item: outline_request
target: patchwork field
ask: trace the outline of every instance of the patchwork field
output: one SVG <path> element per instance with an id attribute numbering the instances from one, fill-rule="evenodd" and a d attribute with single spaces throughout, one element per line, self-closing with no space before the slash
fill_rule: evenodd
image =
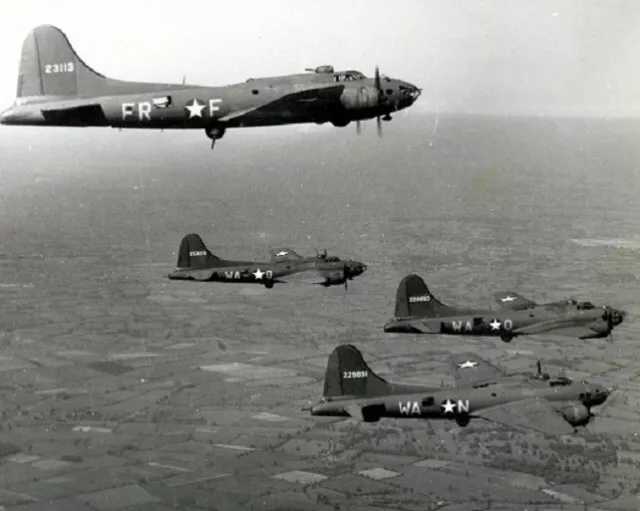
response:
<path id="1" fill-rule="evenodd" d="M 308 134 L 285 131 L 230 137 L 211 154 L 199 136 L 61 131 L 42 141 L 35 130 L 1 132 L 0 255 L 0 504 L 4 510 L 65 511 L 242 509 L 325 510 L 638 510 L 640 482 L 640 389 L 637 338 L 640 213 L 636 123 L 441 118 L 433 148 L 420 145 L 420 129 L 431 131 L 433 119 L 406 119 L 406 128 L 389 129 L 383 142 L 334 130 Z M 555 438 L 473 422 L 466 429 L 444 422 L 384 421 L 374 424 L 311 417 L 301 409 L 320 398 L 326 358 L 338 343 L 355 343 L 376 372 L 393 380 L 416 382 L 439 387 L 453 384 L 446 363 L 451 353 L 473 350 L 509 371 L 532 371 L 540 358 L 546 371 L 604 383 L 618 389 L 591 424 L 577 435 Z M 484 305 L 498 289 L 511 289 L 538 301 L 575 297 L 624 308 L 630 315 L 609 340 L 582 341 L 551 336 L 517 339 L 507 345 L 498 340 L 385 334 L 381 328 L 392 313 L 399 278 L 412 271 L 423 276 L 436 296 L 451 304 Z M 219 257 L 264 258 L 271 246 L 288 246 L 305 254 L 327 247 L 330 254 L 364 260 L 370 269 L 345 289 L 278 285 L 273 290 L 239 285 L 172 282 L 164 278 L 175 262 L 178 243 L 187 232 L 197 232 Z M 69 154 L 57 151 L 64 141 Z"/>

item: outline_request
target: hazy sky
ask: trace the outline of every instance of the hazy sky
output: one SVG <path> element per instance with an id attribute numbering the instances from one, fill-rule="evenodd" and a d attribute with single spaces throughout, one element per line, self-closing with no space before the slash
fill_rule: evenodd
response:
<path id="1" fill-rule="evenodd" d="M 340 69 L 356 68 L 371 76 L 376 63 L 388 75 L 405 79 L 425 89 L 414 109 L 495 113 L 621 115 L 640 115 L 640 1 L 594 0 L 402 0 L 398 2 L 373 0 L 180 0 L 114 0 L 107 2 L 72 0 L 20 0 L 3 5 L 0 35 L 0 111 L 13 103 L 21 45 L 30 28 L 44 23 L 56 25 L 65 32 L 81 58 L 102 73 L 115 78 L 143 81 L 180 81 L 185 73 L 189 83 L 219 85 L 242 81 L 246 78 L 299 72 L 308 67 L 329 63 Z"/>

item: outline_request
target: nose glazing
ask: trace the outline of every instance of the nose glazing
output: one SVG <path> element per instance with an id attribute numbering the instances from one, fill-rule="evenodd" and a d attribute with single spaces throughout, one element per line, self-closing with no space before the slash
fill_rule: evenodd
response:
<path id="1" fill-rule="evenodd" d="M 407 82 L 404 82 L 399 85 L 400 94 L 402 98 L 408 100 L 412 103 L 419 97 L 421 93 L 421 89 L 420 89 L 414 85 Z"/>

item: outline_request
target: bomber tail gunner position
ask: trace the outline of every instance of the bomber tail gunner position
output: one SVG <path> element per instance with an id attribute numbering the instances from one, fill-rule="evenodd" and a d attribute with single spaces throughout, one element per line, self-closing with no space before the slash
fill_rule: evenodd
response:
<path id="1" fill-rule="evenodd" d="M 538 304 L 513 292 L 501 292 L 493 295 L 500 306 L 500 310 L 457 308 L 445 305 L 431 294 L 423 279 L 416 275 L 410 275 L 403 278 L 397 290 L 394 320 L 385 325 L 384 330 L 391 333 L 437 334 L 469 335 L 474 336 L 498 336 L 507 343 L 518 335 L 531 335 L 551 332 L 555 334 L 576 337 L 581 339 L 600 338 L 610 335 L 613 329 L 624 321 L 626 312 L 607 306 L 596 307 L 592 303 L 569 300 L 545 304 Z"/>
<path id="2" fill-rule="evenodd" d="M 179 248 L 177 269 L 169 274 L 168 278 L 174 280 L 186 280 L 261 284 L 270 289 L 276 283 L 295 282 L 317 284 L 326 287 L 343 284 L 347 289 L 347 281 L 352 280 L 366 271 L 367 266 L 361 262 L 343 259 L 325 254 L 305 258 L 288 248 L 275 249 L 271 251 L 271 260 L 267 262 L 224 260 L 211 253 L 199 235 L 192 233 L 183 238 Z"/>
<path id="3" fill-rule="evenodd" d="M 600 385 L 584 382 L 576 383 L 565 377 L 553 379 L 539 370 L 538 374 L 530 375 L 519 374 L 509 375 L 477 355 L 466 353 L 452 356 L 451 361 L 456 387 L 451 389 L 434 389 L 419 385 L 392 383 L 380 377 L 367 365 L 358 349 L 351 345 L 340 345 L 331 353 L 326 370 L 322 402 L 307 409 L 313 416 L 352 417 L 365 422 L 376 422 L 383 418 L 443 419 L 455 421 L 459 426 L 467 426 L 471 420 L 480 419 L 509 426 L 530 429 L 551 435 L 565 434 L 587 424 L 595 417 L 590 408 L 603 404 L 611 391 Z"/>
<path id="4" fill-rule="evenodd" d="M 375 78 L 367 78 L 359 72 L 334 72 L 332 68 L 311 74 L 284 76 L 251 80 L 242 83 L 217 87 L 179 84 L 130 82 L 108 78 L 89 67 L 75 52 L 65 34 L 57 27 L 42 25 L 32 30 L 23 43 L 15 105 L 0 115 L 0 124 L 42 126 L 108 126 L 117 128 L 172 129 L 201 129 L 212 141 L 212 149 L 216 140 L 223 137 L 228 128 L 330 122 L 336 126 L 345 126 L 352 121 L 377 118 L 380 134 L 380 117 L 390 121 L 390 113 L 410 107 L 420 95 L 420 89 L 404 81 L 381 76 L 376 68 Z"/>

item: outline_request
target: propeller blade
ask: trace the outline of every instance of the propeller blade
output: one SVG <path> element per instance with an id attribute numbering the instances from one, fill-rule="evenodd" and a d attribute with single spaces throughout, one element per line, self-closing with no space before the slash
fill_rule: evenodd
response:
<path id="1" fill-rule="evenodd" d="M 211 143 L 211 150 L 213 150 L 215 145 L 216 139 L 217 138 L 212 138 Z"/>
<path id="2" fill-rule="evenodd" d="M 358 135 L 361 135 L 361 121 L 359 120 L 357 121 L 356 122 L 356 131 Z"/>
<path id="3" fill-rule="evenodd" d="M 601 416 L 606 408 L 610 406 L 613 402 L 615 397 L 617 397 L 620 393 L 619 384 L 616 384 L 610 389 L 610 393 L 606 400 L 603 404 L 598 407 L 597 413 L 591 415 L 596 417 Z"/>
<path id="4" fill-rule="evenodd" d="M 375 71 L 374 84 L 378 92 L 380 95 L 382 91 L 381 82 L 379 71 L 379 68 L 376 64 Z"/>
<path id="5" fill-rule="evenodd" d="M 383 135 L 382 130 L 381 118 L 379 115 L 376 117 L 377 127 L 377 131 L 378 137 L 382 138 Z"/>
<path id="6" fill-rule="evenodd" d="M 541 362 L 539 359 L 537 362 L 537 371 L 538 375 L 541 375 L 542 373 L 541 366 Z"/>

